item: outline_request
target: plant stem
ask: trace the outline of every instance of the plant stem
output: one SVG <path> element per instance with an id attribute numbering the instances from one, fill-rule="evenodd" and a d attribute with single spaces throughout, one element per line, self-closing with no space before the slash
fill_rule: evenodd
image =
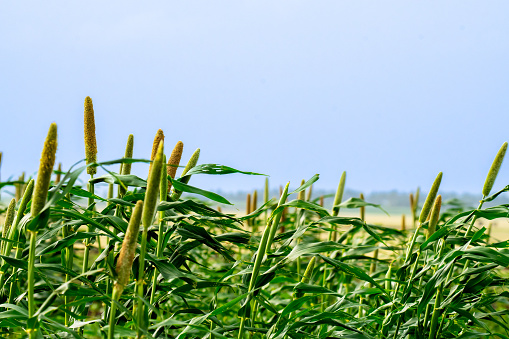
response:
<path id="1" fill-rule="evenodd" d="M 30 238 L 30 242 L 28 262 L 28 274 L 27 278 L 28 282 L 28 317 L 29 319 L 33 317 L 35 313 L 34 285 L 35 283 L 35 260 L 36 240 L 37 232 L 33 231 L 28 231 Z M 36 338 L 36 333 L 34 329 L 30 329 L 29 333 L 30 339 Z"/>
<path id="2" fill-rule="evenodd" d="M 89 243 L 89 239 L 86 239 L 85 244 L 84 255 L 83 260 L 82 273 L 84 273 L 88 270 L 89 252 L 89 248 L 90 244 Z M 89 181 L 88 188 L 89 193 L 94 194 L 94 184 L 90 182 Z M 88 205 L 90 206 L 94 203 L 94 199 L 93 196 L 88 198 Z M 88 224 L 87 229 L 88 232 L 92 232 L 93 228 L 89 225 Z M 93 174 L 90 174 L 90 179 L 93 179 Z"/>
<path id="3" fill-rule="evenodd" d="M 120 292 L 116 285 L 113 289 L 113 291 L 110 310 L 109 317 L 108 339 L 113 339 L 114 337 L 114 330 L 116 322 L 115 316 L 116 310 L 116 304 L 119 300 L 120 296 L 122 292 Z"/>

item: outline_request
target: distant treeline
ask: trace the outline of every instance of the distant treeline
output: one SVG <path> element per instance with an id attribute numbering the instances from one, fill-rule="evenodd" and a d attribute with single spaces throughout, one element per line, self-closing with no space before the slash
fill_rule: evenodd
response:
<path id="1" fill-rule="evenodd" d="M 384 191 L 364 193 L 365 199 L 367 202 L 378 204 L 385 208 L 397 208 L 409 206 L 409 195 L 416 192 L 405 192 L 394 190 L 389 191 Z M 466 207 L 476 208 L 481 198 L 481 194 L 449 192 L 439 192 L 442 196 L 444 203 L 453 200 L 458 200 Z M 250 191 L 226 192 L 227 191 L 216 190 L 215 192 L 223 196 L 234 204 L 241 206 L 245 205 L 246 196 Z M 325 196 L 325 207 L 331 207 L 335 191 L 329 190 L 317 189 L 313 191 L 312 200 L 319 199 L 320 196 Z M 352 190 L 346 189 L 344 196 L 344 200 L 353 197 L 359 197 L 361 191 Z M 509 192 L 500 195 L 497 199 L 497 204 L 509 204 Z M 422 205 L 426 197 L 427 192 L 420 191 L 419 204 Z M 270 190 L 270 198 L 279 196 L 279 190 Z M 258 207 L 263 201 L 263 192 L 258 191 Z M 491 206 L 489 202 L 484 205 L 487 207 Z"/>

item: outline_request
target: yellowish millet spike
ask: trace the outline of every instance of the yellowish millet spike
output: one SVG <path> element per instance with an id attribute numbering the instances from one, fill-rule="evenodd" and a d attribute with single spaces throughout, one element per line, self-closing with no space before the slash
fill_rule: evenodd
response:
<path id="1" fill-rule="evenodd" d="M 143 203 L 142 201 L 138 201 L 135 206 L 125 235 L 117 262 L 116 268 L 117 276 L 117 280 L 116 284 L 122 291 L 127 284 L 128 284 L 133 262 L 135 256 L 138 239 L 138 234 L 140 226 L 142 213 Z"/>
<path id="2" fill-rule="evenodd" d="M 256 189 L 253 193 L 252 197 L 251 212 L 252 212 L 256 211 L 257 207 L 257 202 L 258 198 L 257 194 L 257 190 Z"/>
<path id="3" fill-rule="evenodd" d="M 96 134 L 95 123 L 94 110 L 92 100 L 89 96 L 86 96 L 84 104 L 84 135 L 86 163 L 86 165 L 97 162 L 97 151 Z M 91 166 L 87 168 L 87 173 L 90 175 L 94 175 L 97 171 L 96 167 Z"/>
<path id="4" fill-rule="evenodd" d="M 299 192 L 298 193 L 298 199 L 301 200 L 305 200 L 305 192 L 304 190 Z M 305 180 L 303 178 L 301 181 L 301 186 L 305 184 Z"/>
<path id="5" fill-rule="evenodd" d="M 182 141 L 178 141 L 173 150 L 168 161 L 167 166 L 167 175 L 171 177 L 173 179 L 175 178 L 178 167 L 179 166 L 183 151 L 183 143 Z M 170 192 L 172 186 L 171 181 L 168 181 L 168 192 Z"/>
<path id="6" fill-rule="evenodd" d="M 499 171 L 505 155 L 507 149 L 508 143 L 504 141 L 504 143 L 499 150 L 492 164 L 485 181 L 482 192 L 483 196 L 486 197 L 490 194 L 492 188 Z"/>
<path id="7" fill-rule="evenodd" d="M 160 144 L 160 141 L 164 141 L 164 134 L 162 130 L 163 129 L 158 129 L 154 138 L 152 150 L 150 159 L 152 162 L 149 167 L 149 176 L 153 165 L 153 160 L 154 162 L 157 153 L 159 144 Z"/>
<path id="8" fill-rule="evenodd" d="M 251 212 L 251 195 L 249 192 L 246 197 L 246 215 L 249 215 Z M 249 224 L 249 221 L 248 222 Z"/>
<path id="9" fill-rule="evenodd" d="M 406 219 L 405 214 L 402 214 L 401 225 L 401 231 L 406 231 Z"/>
<path id="10" fill-rule="evenodd" d="M 34 190 L 31 207 L 31 213 L 34 217 L 39 214 L 43 208 L 46 202 L 49 187 L 55 161 L 57 146 L 57 127 L 56 123 L 51 123 L 44 145 L 40 161 L 39 169 L 37 174 L 37 178 Z"/>

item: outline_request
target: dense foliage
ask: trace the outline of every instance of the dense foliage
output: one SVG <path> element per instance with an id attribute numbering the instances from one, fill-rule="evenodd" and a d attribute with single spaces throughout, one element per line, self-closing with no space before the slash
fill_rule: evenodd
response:
<path id="1" fill-rule="evenodd" d="M 199 152 L 194 154 L 179 178 L 175 174 L 182 152 L 180 142 L 166 164 L 163 150 L 164 136 L 158 132 L 151 157 L 152 165 L 147 181 L 130 173 L 130 163 L 151 161 L 132 158 L 132 135 L 125 157 L 114 161 L 78 163 L 67 171 L 50 171 L 49 189 L 37 185 L 44 171 L 34 180 L 2 181 L 4 201 L 7 187 L 15 187 L 19 196 L 3 209 L 4 223 L 1 241 L 0 302 L 0 328 L 2 337 L 59 338 L 143 337 L 150 338 L 499 338 L 509 338 L 509 329 L 505 320 L 509 302 L 503 268 L 509 266 L 509 242 L 492 242 L 487 229 L 489 221 L 508 217 L 509 204 L 482 209 L 484 202 L 493 200 L 508 188 L 489 196 L 507 146 L 502 147 L 489 173 L 478 210 L 460 210 L 457 204 L 442 203 L 438 190 L 442 176 L 437 177 L 423 206 L 418 206 L 418 197 L 411 200 L 412 227 L 406 230 L 365 223 L 364 216 L 365 207 L 380 208 L 359 198 L 342 199 L 346 176 L 342 174 L 332 211 L 323 208 L 323 199 L 312 197 L 311 189 L 317 174 L 291 193 L 286 187 L 277 199 L 263 198 L 263 204 L 257 208 L 251 198 L 247 214 L 229 214 L 212 207 L 211 202 L 229 204 L 224 197 L 189 185 L 191 175 L 256 174 L 214 164 L 197 165 Z M 108 197 L 96 195 L 93 187 L 101 183 L 110 184 Z M 359 209 L 359 218 L 340 216 L 343 209 Z M 80 185 L 79 178 L 86 170 L 90 176 L 87 187 Z M 91 167 L 104 169 L 108 175 L 95 177 Z M 46 145 L 40 162 L 49 165 Z M 54 148 L 52 136 L 48 134 L 47 144 Z M 38 210 L 34 214 L 34 199 L 38 201 Z"/>

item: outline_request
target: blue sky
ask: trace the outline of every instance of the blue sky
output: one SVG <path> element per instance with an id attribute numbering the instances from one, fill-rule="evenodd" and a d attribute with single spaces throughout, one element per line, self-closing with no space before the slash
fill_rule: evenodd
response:
<path id="1" fill-rule="evenodd" d="M 271 175 L 271 184 L 294 183 L 320 172 L 319 187 L 335 189 L 342 171 L 347 170 L 347 187 L 365 191 L 427 189 L 439 171 L 444 171 L 443 190 L 463 192 L 480 192 L 492 160 L 502 143 L 509 139 L 509 20 L 509 1 L 294 1 L 99 1 L 77 2 L 51 1 L 16 1 L 0 3 L 0 110 L 2 118 L 0 149 L 3 153 L 2 178 L 36 171 L 45 134 L 51 121 L 59 125 L 59 147 L 56 159 L 67 166 L 84 157 L 83 134 L 83 99 L 89 94 L 95 105 L 99 161 L 122 157 L 128 133 L 135 134 L 135 157 L 149 157 L 154 134 L 159 127 L 165 131 L 167 154 L 178 140 L 183 140 L 185 160 L 199 146 L 202 151 L 201 163 L 218 163 Z M 232 190 L 262 187 L 263 178 L 235 175 L 224 177 L 194 177 L 191 183 L 204 188 Z M 494 189 L 509 185 L 509 160 L 503 167 Z M 144 178 L 146 166 L 133 167 Z"/>

